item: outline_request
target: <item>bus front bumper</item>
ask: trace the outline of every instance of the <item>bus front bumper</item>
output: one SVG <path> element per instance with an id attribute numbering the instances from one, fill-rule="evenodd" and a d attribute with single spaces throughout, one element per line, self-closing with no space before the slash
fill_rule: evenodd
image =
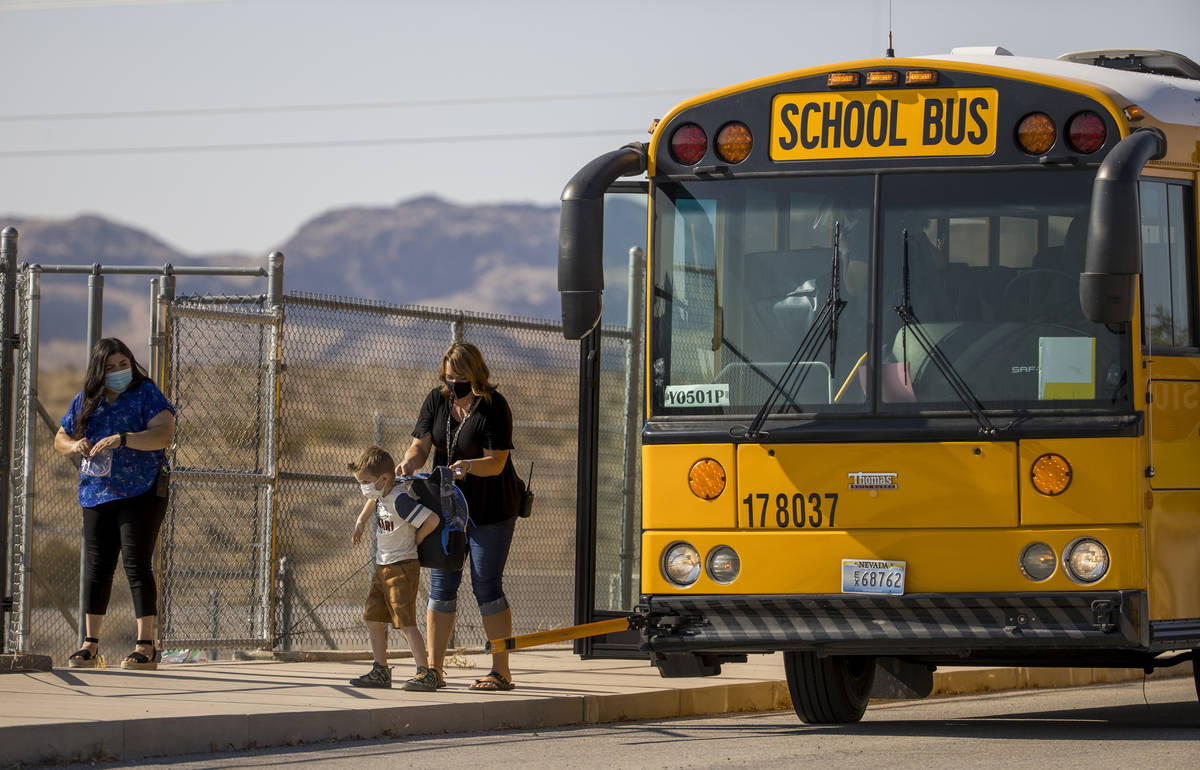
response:
<path id="1" fill-rule="evenodd" d="M 783 596 L 643 596 L 639 611 L 644 617 L 643 639 L 650 652 L 761 652 L 785 650 L 809 650 L 833 654 L 914 655 L 937 653 L 965 656 L 975 652 L 1075 650 L 1146 650 L 1149 633 L 1145 590 L 1002 594 L 915 594 L 899 596 L 827 595 Z"/>

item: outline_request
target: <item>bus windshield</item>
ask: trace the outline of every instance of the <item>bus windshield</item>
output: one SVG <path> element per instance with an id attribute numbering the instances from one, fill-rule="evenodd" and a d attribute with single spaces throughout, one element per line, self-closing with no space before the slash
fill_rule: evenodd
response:
<path id="1" fill-rule="evenodd" d="M 656 185 L 650 343 L 653 412 L 658 415 L 753 415 L 775 393 L 773 414 L 961 412 L 964 398 L 951 383 L 957 377 L 984 410 L 1127 410 L 1128 379 L 1116 332 L 1086 320 L 1079 306 L 1079 274 L 1082 270 L 1093 170 L 1038 170 L 925 173 L 672 182 Z"/>

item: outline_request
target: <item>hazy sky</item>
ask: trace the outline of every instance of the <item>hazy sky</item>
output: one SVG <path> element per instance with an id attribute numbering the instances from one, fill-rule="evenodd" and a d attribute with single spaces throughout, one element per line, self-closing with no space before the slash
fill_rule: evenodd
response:
<path id="1" fill-rule="evenodd" d="M 332 208 L 360 204 L 386 206 L 427 192 L 465 203 L 513 201 L 555 203 L 567 179 L 589 158 L 644 137 L 649 123 L 690 94 L 800 67 L 881 55 L 887 46 L 888 0 L 597 0 L 390 2 L 375 0 L 0 0 L 0 215 L 57 218 L 92 212 L 148 230 L 183 251 L 263 253 L 287 239 L 307 218 Z M 1093 48 L 1132 47 L 1172 49 L 1200 62 L 1200 0 L 893 0 L 892 21 L 896 54 L 946 53 L 955 45 L 1002 45 L 1018 55 L 1047 56 Z"/>

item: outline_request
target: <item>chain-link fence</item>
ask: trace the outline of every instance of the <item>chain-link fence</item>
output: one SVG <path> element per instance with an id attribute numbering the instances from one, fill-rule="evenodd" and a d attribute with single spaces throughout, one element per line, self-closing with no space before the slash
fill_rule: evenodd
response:
<path id="1" fill-rule="evenodd" d="M 271 310 L 263 297 L 184 297 L 160 304 L 163 345 L 151 353 L 153 372 L 177 410 L 170 503 L 159 551 L 160 636 L 165 646 L 203 648 L 364 649 L 367 643 L 361 615 L 370 573 L 371 546 L 350 544 L 353 521 L 363 502 L 345 464 L 374 442 L 400 457 L 407 448 L 420 404 L 432 386 L 444 347 L 458 338 L 478 345 L 514 414 L 514 463 L 523 478 L 534 465 L 535 514 L 520 521 L 504 578 L 517 634 L 573 623 L 579 343 L 563 339 L 560 326 L 552 322 L 292 293 Z M 8 647 L 65 658 L 78 641 L 79 535 L 76 467 L 52 449 L 58 419 L 41 406 L 37 385 L 55 390 L 52 409 L 68 401 L 84 377 L 81 370 L 37 374 L 37 272 L 23 271 L 18 311 L 23 341 L 16 363 L 10 549 L 15 602 L 8 629 Z M 603 328 L 596 592 L 600 609 L 626 609 L 637 596 L 636 551 L 640 514 L 635 462 L 640 445 L 629 415 L 641 392 L 627 328 Z M 131 603 L 119 569 L 104 630 L 105 646 L 119 653 L 135 637 Z M 468 577 L 463 578 L 454 646 L 479 646 L 486 640 Z M 423 576 L 418 606 L 427 598 L 428 577 Z"/>
<path id="2" fill-rule="evenodd" d="M 519 522 L 504 578 L 517 634 L 573 623 L 577 417 L 578 413 L 578 343 L 563 339 L 559 325 L 544 321 L 294 294 L 286 296 L 279 421 L 279 484 L 276 499 L 275 554 L 287 564 L 281 586 L 278 624 L 281 645 L 306 648 L 363 646 L 362 606 L 370 573 L 370 546 L 350 546 L 350 532 L 362 501 L 345 465 L 370 444 L 378 443 L 399 459 L 408 445 L 421 401 L 437 383 L 436 372 L 446 345 L 459 338 L 480 347 L 496 384 L 515 415 L 513 462 L 523 477 L 534 464 L 535 515 Z M 625 392 L 627 331 L 611 328 L 606 339 L 607 385 L 602 421 L 601 511 L 616 521 L 624 515 Z M 486 639 L 467 577 L 461 586 L 455 645 L 481 645 Z M 418 606 L 427 598 L 428 581 L 424 576 Z"/>

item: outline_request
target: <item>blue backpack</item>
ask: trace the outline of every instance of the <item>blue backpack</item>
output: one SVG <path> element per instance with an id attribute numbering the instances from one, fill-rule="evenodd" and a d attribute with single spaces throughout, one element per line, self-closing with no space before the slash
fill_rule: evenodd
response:
<path id="1" fill-rule="evenodd" d="M 439 525 L 418 545 L 418 558 L 422 567 L 455 571 L 462 569 L 466 554 L 466 526 L 469 513 L 465 498 L 454 482 L 453 473 L 448 468 L 439 466 L 429 474 L 420 474 L 412 479 L 411 490 L 420 503 L 439 516 Z"/>

